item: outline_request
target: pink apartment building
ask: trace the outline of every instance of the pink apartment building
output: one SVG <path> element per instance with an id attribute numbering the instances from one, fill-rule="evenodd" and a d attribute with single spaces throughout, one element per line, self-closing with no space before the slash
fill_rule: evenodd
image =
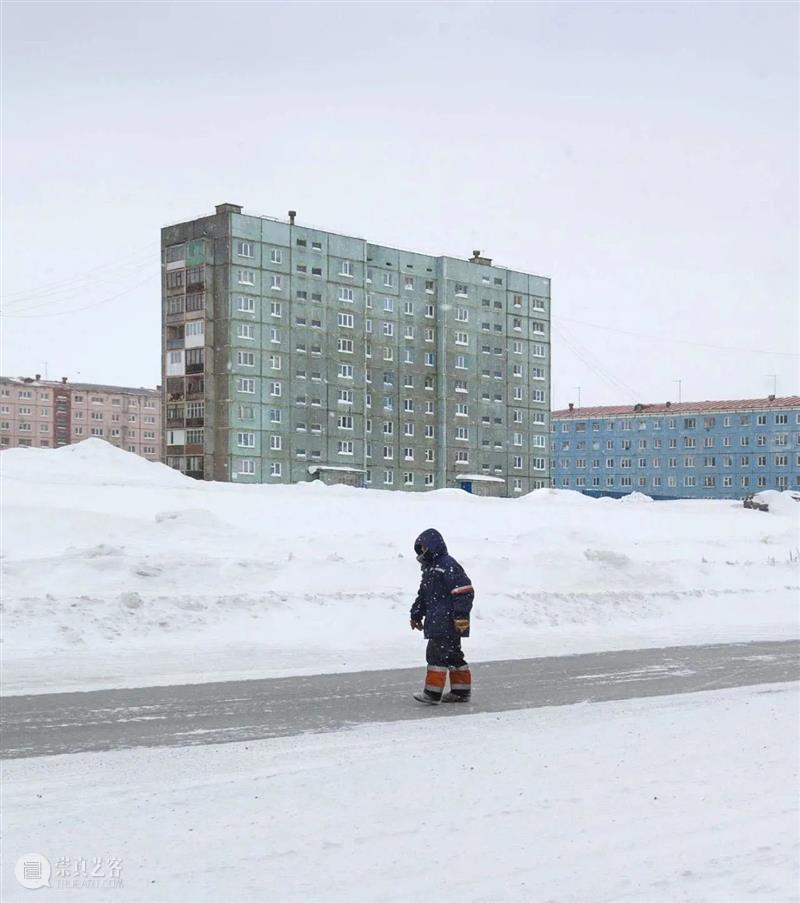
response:
<path id="1" fill-rule="evenodd" d="M 33 378 L 0 377 L 0 449 L 16 447 L 56 448 L 92 437 L 101 438 L 118 447 L 152 460 L 162 460 L 161 389 L 134 388 L 70 382 L 65 378 L 59 381 L 42 380 L 38 374 Z"/>

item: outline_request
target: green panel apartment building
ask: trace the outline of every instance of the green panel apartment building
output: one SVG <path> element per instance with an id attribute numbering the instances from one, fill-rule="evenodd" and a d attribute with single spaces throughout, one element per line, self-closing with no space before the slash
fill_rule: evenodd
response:
<path id="1" fill-rule="evenodd" d="M 549 484 L 550 374 L 550 279 L 495 266 L 478 252 L 464 260 L 405 251 L 296 224 L 294 211 L 286 221 L 242 214 L 238 205 L 221 204 L 212 215 L 162 229 L 162 339 L 166 463 L 192 476 L 222 481 L 290 483 L 314 479 L 375 488 L 415 490 L 461 486 L 482 495 L 515 496 Z"/>

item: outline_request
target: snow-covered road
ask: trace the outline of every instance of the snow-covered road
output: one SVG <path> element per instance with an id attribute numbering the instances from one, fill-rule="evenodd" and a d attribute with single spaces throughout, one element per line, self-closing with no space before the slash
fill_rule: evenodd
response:
<path id="1" fill-rule="evenodd" d="M 89 903 L 192 903 L 232 901 L 236 903 L 426 901 L 509 901 L 683 903 L 789 903 L 798 899 L 798 684 L 775 685 L 452 718 L 428 717 L 415 721 L 362 726 L 346 731 L 196 747 L 125 750 L 5 761 L 3 894 L 5 903 L 34 899 L 13 877 L 18 857 L 34 851 L 46 856 L 52 865 L 51 888 L 38 891 L 42 898 Z M 104 876 L 113 862 L 120 887 L 91 878 L 94 862 Z"/>
<path id="2" fill-rule="evenodd" d="M 121 749 L 142 746 L 183 746 L 250 740 L 340 730 L 357 724 L 398 721 L 701 691 L 800 679 L 800 642 L 788 641 L 636 650 L 481 663 L 473 667 L 476 690 L 470 706 L 443 706 L 433 710 L 418 706 L 410 694 L 422 684 L 423 668 L 319 675 L 302 677 L 62 694 L 45 694 L 4 698 L 2 709 L 2 755 L 6 758 Z"/>

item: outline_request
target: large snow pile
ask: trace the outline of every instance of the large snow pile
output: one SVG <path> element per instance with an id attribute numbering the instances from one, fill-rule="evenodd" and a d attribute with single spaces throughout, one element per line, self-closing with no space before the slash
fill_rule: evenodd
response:
<path id="1" fill-rule="evenodd" d="M 49 484 L 70 483 L 76 482 L 81 485 L 118 486 L 128 486 L 143 485 L 168 488 L 185 486 L 188 478 L 163 464 L 151 461 L 118 448 L 98 438 L 90 438 L 79 443 L 55 449 L 17 448 L 4 450 L 0 464 L 3 474 L 11 479 Z"/>
<path id="2" fill-rule="evenodd" d="M 466 651 L 474 659 L 506 658 L 617 648 L 794 636 L 797 632 L 799 503 L 773 504 L 768 513 L 744 509 L 740 502 L 687 501 L 647 504 L 592 499 L 569 491 L 540 490 L 520 499 L 483 499 L 455 490 L 416 494 L 321 486 L 246 486 L 198 482 L 93 439 L 61 450 L 8 450 L 0 455 L 3 495 L 3 692 L 131 685 L 414 665 L 423 660 L 420 635 L 410 633 L 407 615 L 420 575 L 411 544 L 422 528 L 437 526 L 477 587 L 473 632 Z"/>

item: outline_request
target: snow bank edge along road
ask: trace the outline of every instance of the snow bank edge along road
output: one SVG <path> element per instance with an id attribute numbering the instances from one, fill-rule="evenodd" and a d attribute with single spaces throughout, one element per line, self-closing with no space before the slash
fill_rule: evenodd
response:
<path id="1" fill-rule="evenodd" d="M 738 502 L 689 501 L 653 504 L 637 493 L 620 501 L 592 499 L 570 491 L 540 490 L 519 499 L 481 499 L 453 489 L 418 495 L 306 484 L 294 486 L 244 486 L 198 482 L 94 439 L 58 450 L 12 449 L 0 454 L 3 483 L 3 693 L 12 693 L 270 676 L 414 665 L 423 659 L 420 641 L 408 631 L 407 614 L 419 578 L 410 543 L 423 527 L 437 525 L 479 589 L 468 655 L 483 660 L 596 650 L 797 637 L 799 505 L 786 494 L 770 493 L 771 512 L 748 511 Z"/>

